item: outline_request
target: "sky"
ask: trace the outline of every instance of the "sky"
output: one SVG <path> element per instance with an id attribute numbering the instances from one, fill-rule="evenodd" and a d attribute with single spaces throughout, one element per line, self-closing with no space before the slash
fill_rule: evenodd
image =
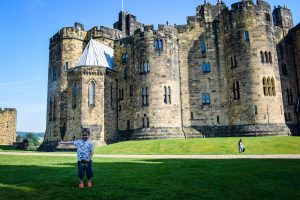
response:
<path id="1" fill-rule="evenodd" d="M 0 108 L 17 108 L 17 131 L 38 132 L 44 132 L 46 128 L 47 84 L 47 79 L 49 56 L 49 38 L 62 28 L 68 26 L 73 26 L 76 21 L 84 24 L 86 30 L 96 26 L 104 26 L 111 27 L 118 17 L 118 13 L 122 7 L 122 0 L 12 0 L 0 0 L 0 95 Z M 204 0 L 124 0 L 124 10 L 136 15 L 139 21 L 145 24 L 163 24 L 167 21 L 171 24 L 186 24 L 186 17 L 195 15 L 197 5 L 203 4 Z M 276 5 L 287 5 L 292 11 L 294 19 L 294 25 L 298 24 L 300 20 L 300 1 L 296 0 L 268 0 L 272 8 Z M 225 4 L 228 6 L 240 0 L 224 0 Z M 215 4 L 218 0 L 209 0 L 210 3 Z"/>

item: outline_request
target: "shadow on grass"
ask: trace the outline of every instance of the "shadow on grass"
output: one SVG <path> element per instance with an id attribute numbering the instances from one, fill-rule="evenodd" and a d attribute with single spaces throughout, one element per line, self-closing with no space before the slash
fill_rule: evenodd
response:
<path id="1" fill-rule="evenodd" d="M 300 192 L 299 188 L 300 180 L 300 160 L 182 160 L 178 159 L 158 160 L 95 159 L 93 165 L 95 175 L 93 181 L 95 185 L 91 188 L 77 189 L 78 181 L 76 177 L 77 168 L 75 163 L 54 161 L 49 166 L 25 165 L 0 165 L 0 199 L 300 199 Z"/>

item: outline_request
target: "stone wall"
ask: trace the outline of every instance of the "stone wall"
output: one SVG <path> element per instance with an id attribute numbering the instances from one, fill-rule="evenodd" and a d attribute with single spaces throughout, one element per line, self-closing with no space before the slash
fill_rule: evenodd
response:
<path id="1" fill-rule="evenodd" d="M 17 117 L 17 113 L 16 109 L 6 108 L 4 109 L 0 108 L 0 145 L 10 145 L 14 142 L 16 141 L 16 129 Z"/>

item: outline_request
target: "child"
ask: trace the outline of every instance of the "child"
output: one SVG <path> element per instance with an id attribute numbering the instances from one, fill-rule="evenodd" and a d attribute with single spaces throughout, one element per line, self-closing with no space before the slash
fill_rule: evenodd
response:
<path id="1" fill-rule="evenodd" d="M 245 151 L 245 150 L 242 139 L 240 139 L 238 143 L 239 153 L 241 153 Z"/>
<path id="2" fill-rule="evenodd" d="M 93 144 L 88 140 L 90 135 L 90 130 L 87 128 L 83 128 L 81 134 L 81 140 L 77 140 L 73 142 L 64 142 L 62 141 L 58 144 L 72 144 L 77 147 L 77 156 L 78 160 L 77 164 L 78 168 L 78 175 L 80 183 L 79 184 L 79 188 L 83 188 L 84 187 L 83 180 L 85 172 L 88 179 L 88 183 L 87 185 L 88 187 L 92 187 L 92 181 L 91 181 L 93 176 L 92 165 L 92 158 L 94 153 L 93 150 Z"/>

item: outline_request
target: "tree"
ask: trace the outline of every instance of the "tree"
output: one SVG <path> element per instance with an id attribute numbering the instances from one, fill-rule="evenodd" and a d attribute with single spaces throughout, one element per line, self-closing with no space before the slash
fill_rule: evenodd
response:
<path id="1" fill-rule="evenodd" d="M 38 146 L 39 144 L 39 140 L 37 136 L 36 136 L 32 133 L 27 133 L 25 136 L 25 138 L 27 138 L 29 142 L 29 145 Z"/>
<path id="2" fill-rule="evenodd" d="M 23 140 L 23 138 L 19 135 L 17 135 L 16 140 L 16 142 L 22 142 Z"/>

